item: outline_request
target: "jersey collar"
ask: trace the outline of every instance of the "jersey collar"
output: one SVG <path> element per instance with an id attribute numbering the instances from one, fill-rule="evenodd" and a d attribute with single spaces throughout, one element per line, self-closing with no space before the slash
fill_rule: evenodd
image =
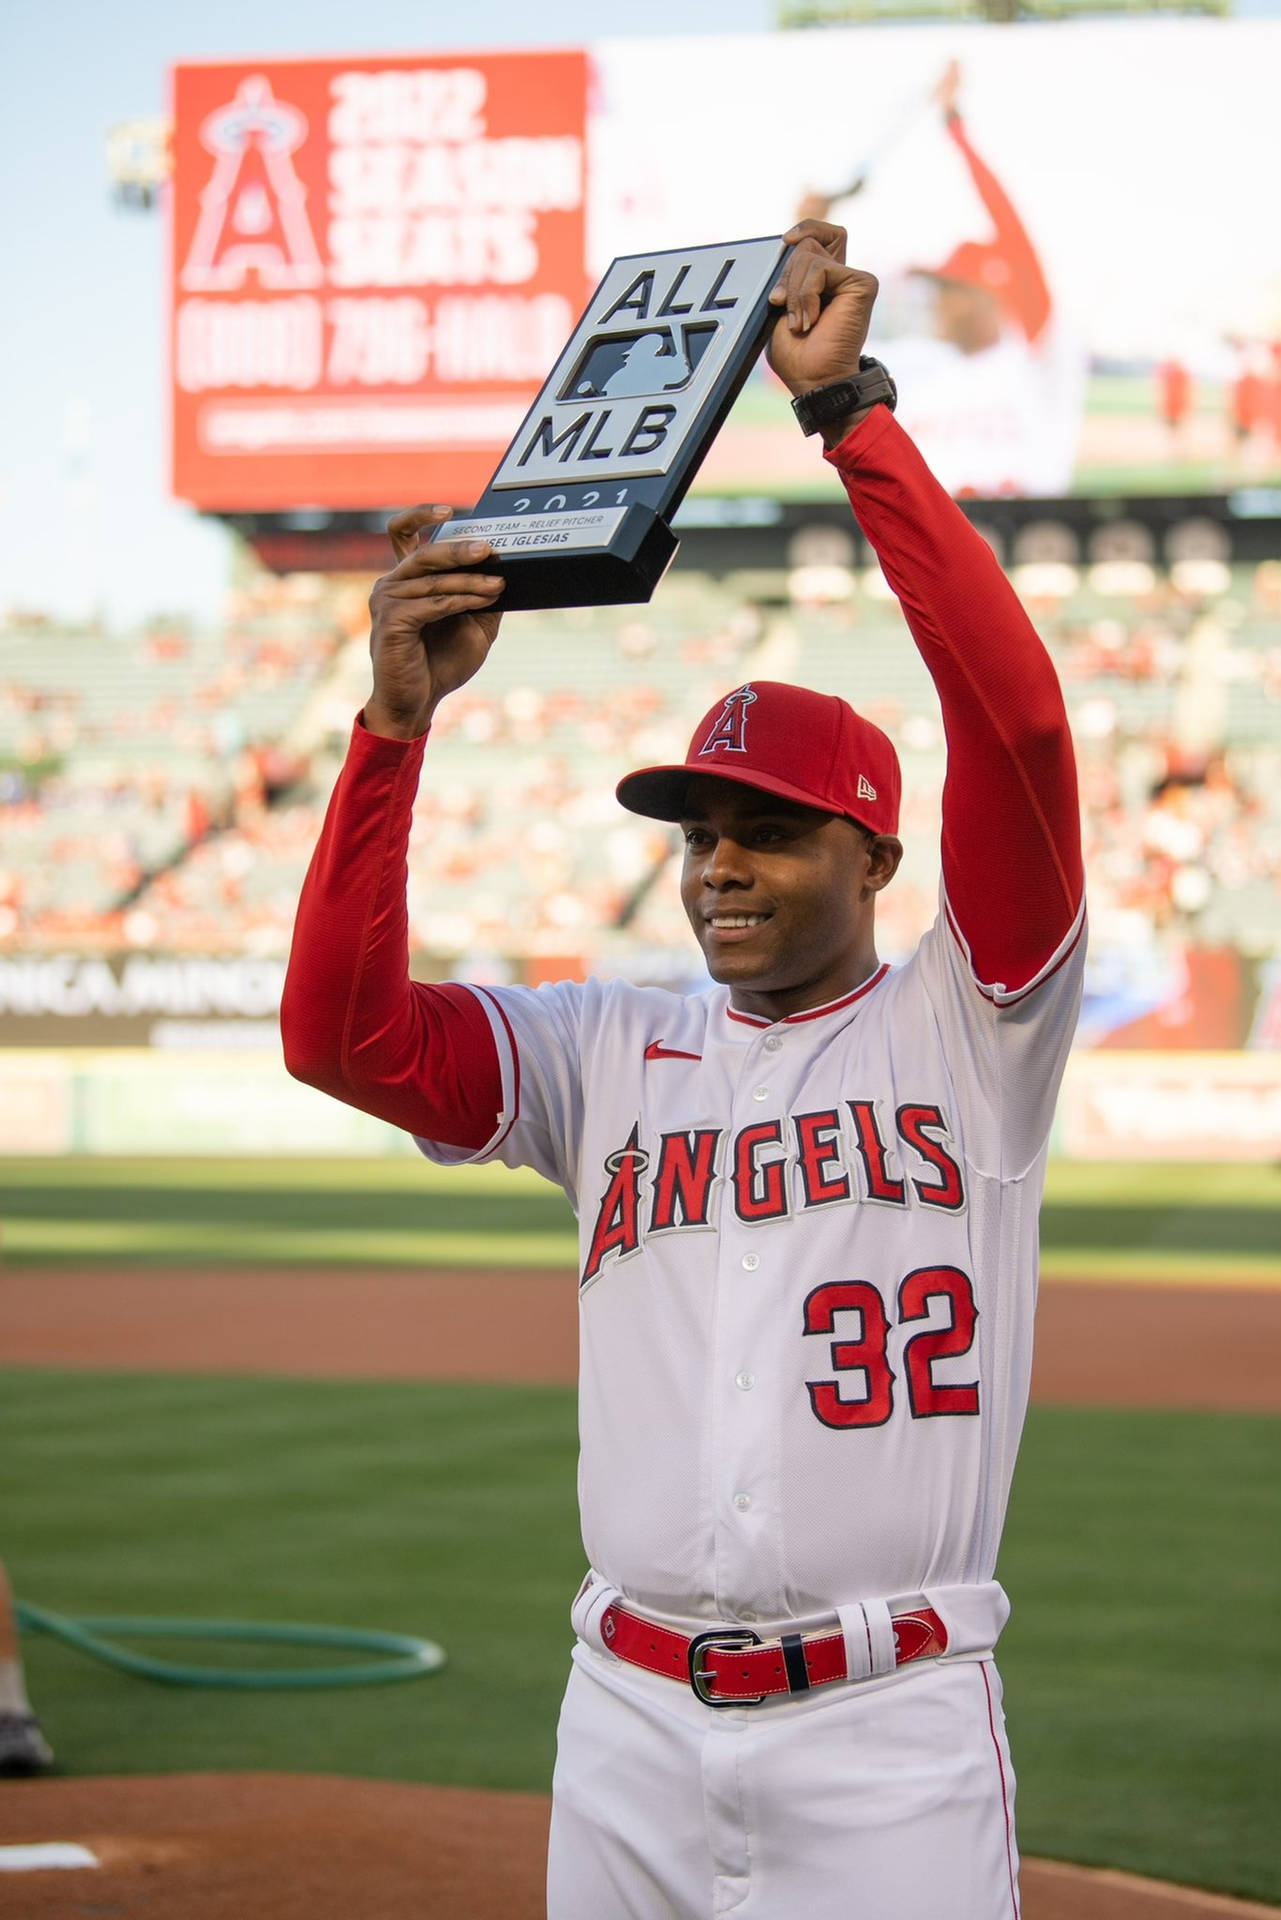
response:
<path id="1" fill-rule="evenodd" d="M 878 986 L 890 970 L 889 962 L 881 964 L 873 974 L 854 991 L 829 1003 L 786 1016 L 779 1022 L 726 1006 L 728 1020 L 760 1029 L 786 1024 L 799 1024 L 827 1017 L 843 1010 L 867 996 Z"/>

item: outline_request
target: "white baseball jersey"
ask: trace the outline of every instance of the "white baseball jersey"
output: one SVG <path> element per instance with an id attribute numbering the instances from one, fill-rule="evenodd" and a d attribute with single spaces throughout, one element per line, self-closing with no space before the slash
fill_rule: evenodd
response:
<path id="1" fill-rule="evenodd" d="M 584 1542 L 594 1569 L 640 1607 L 677 1623 L 804 1620 L 865 1597 L 910 1595 L 992 1578 L 1028 1391 L 1037 1271 L 1037 1223 L 1054 1101 L 1079 1008 L 1084 909 L 1035 982 L 1016 994 L 977 981 L 945 911 L 905 966 L 881 969 L 848 997 L 774 1022 L 733 1009 L 724 987 L 687 997 L 617 982 L 481 990 L 502 1065 L 503 1109 L 494 1138 L 477 1154 L 419 1141 L 434 1160 L 491 1159 L 533 1167 L 564 1188 L 580 1219 L 580 1499 Z"/>
<path id="2" fill-rule="evenodd" d="M 1054 325 L 1032 345 L 1013 332 L 979 352 L 966 354 L 941 339 L 904 338 L 894 342 L 893 366 L 903 397 L 901 420 L 939 480 L 951 493 L 985 496 L 1066 494 L 1072 490 L 1085 394 L 1085 359 L 1078 343 Z"/>
<path id="3" fill-rule="evenodd" d="M 988 1920 L 1018 1911 L 1010 1771 L 991 1652 L 1006 1611 L 993 1571 L 1029 1384 L 1039 1208 L 1053 1104 L 1077 1014 L 1083 946 L 1076 797 L 1062 700 L 1049 663 L 996 564 L 880 406 L 832 454 L 938 687 L 949 742 L 942 857 L 951 899 L 911 960 L 831 1003 L 772 1021 L 733 1007 L 724 988 L 686 997 L 614 981 L 494 990 L 410 982 L 404 864 L 422 746 L 356 732 L 304 889 L 281 1017 L 292 1072 L 412 1132 L 473 1145 L 419 1144 L 438 1161 L 497 1158 L 534 1167 L 565 1188 L 581 1223 L 581 1526 L 593 1570 L 571 1611 L 578 1638 L 561 1724 L 549 1856 L 549 1912 L 558 1920 L 706 1920 L 706 1916 Z M 740 1622 L 765 1636 L 840 1622 L 849 1681 L 748 1708 L 710 1707 L 689 1688 L 613 1656 L 603 1618 L 615 1597 L 687 1634 Z M 947 1654 L 898 1668 L 891 1607 L 921 1598 L 939 1613 Z M 986 969 L 1017 987 L 976 979 L 958 924 Z"/>

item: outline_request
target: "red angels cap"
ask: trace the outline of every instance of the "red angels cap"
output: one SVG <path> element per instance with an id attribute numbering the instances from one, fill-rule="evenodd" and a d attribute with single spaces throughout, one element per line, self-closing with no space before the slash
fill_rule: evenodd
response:
<path id="1" fill-rule="evenodd" d="M 690 778 L 698 774 L 723 778 L 850 819 L 874 833 L 896 833 L 902 780 L 897 754 L 887 735 L 842 699 L 785 683 L 755 680 L 730 693 L 704 716 L 695 730 L 683 765 L 645 768 L 623 778 L 616 790 L 619 801 L 632 812 L 674 823 L 681 819 Z"/>
<path id="2" fill-rule="evenodd" d="M 1009 262 L 997 248 L 979 242 L 967 241 L 956 246 L 946 260 L 936 267 L 913 266 L 910 272 L 929 278 L 985 288 L 1005 304 L 1014 297 L 1013 274 Z"/>

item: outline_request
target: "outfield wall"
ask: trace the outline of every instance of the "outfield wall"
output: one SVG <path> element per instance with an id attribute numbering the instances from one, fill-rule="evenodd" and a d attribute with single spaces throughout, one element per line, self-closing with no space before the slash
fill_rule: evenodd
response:
<path id="1" fill-rule="evenodd" d="M 274 1052 L 190 1053 L 150 1049 L 21 1049 L 0 1051 L 0 1154 L 289 1154 L 401 1156 L 414 1152 L 408 1136 L 292 1080 Z M 1064 1157 L 1099 1160 L 1281 1160 L 1281 1052 L 1127 1052 L 1078 1051 L 1069 1058 L 1052 1145 Z"/>

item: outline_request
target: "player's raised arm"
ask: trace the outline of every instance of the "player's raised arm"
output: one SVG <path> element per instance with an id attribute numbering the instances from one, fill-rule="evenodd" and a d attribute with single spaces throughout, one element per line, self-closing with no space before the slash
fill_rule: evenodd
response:
<path id="1" fill-rule="evenodd" d="M 496 636 L 501 615 L 494 604 L 504 585 L 502 578 L 473 570 L 491 552 L 488 542 L 478 539 L 419 544 L 420 531 L 430 532 L 449 517 L 450 508 L 422 505 L 397 514 L 386 524 L 398 564 L 377 581 L 371 595 L 373 692 L 363 714 L 368 730 L 390 738 L 407 739 L 425 735 L 438 702 L 472 678 L 481 667 Z"/>
<path id="2" fill-rule="evenodd" d="M 417 543 L 418 533 L 448 517 L 448 508 L 417 507 L 387 524 L 398 564 L 377 582 L 371 597 L 374 690 L 358 722 L 300 898 L 281 1011 L 285 1061 L 294 1076 L 411 1132 L 475 1151 L 490 1139 L 501 1100 L 500 1074 L 489 1024 L 477 1000 L 465 987 L 427 987 L 409 980 L 406 860 L 412 810 L 430 721 L 440 701 L 479 671 L 498 631 L 501 577 L 470 571 L 489 552 L 486 542 Z"/>
<path id="3" fill-rule="evenodd" d="M 900 602 L 939 693 L 949 751 L 943 802 L 943 873 L 950 916 L 980 982 L 1014 992 L 1032 982 L 1071 932 L 1081 908 L 1083 880 L 1075 764 L 1064 705 L 1054 666 L 990 549 L 933 476 L 886 406 L 850 406 L 821 427 L 829 458 L 846 485 L 854 512 Z M 805 222 L 788 236 L 797 243 L 774 299 L 783 310 L 770 345 L 771 362 L 796 396 L 857 376 L 877 286 L 873 278 L 843 266 L 844 234 L 824 223 Z"/>

